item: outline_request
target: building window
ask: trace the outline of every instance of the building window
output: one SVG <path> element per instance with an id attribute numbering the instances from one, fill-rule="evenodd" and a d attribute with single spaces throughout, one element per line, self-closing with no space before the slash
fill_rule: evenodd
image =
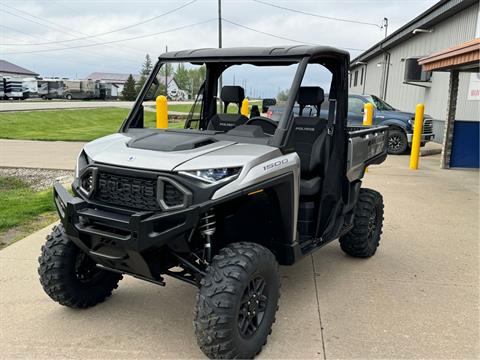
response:
<path id="1" fill-rule="evenodd" d="M 350 80 L 350 84 L 349 85 L 351 89 L 352 86 L 353 74 L 350 72 L 349 74 Z"/>
<path id="2" fill-rule="evenodd" d="M 354 87 L 356 87 L 358 82 L 358 70 L 356 70 L 354 74 Z"/>
<path id="3" fill-rule="evenodd" d="M 364 69 L 362 66 L 360 80 L 360 85 L 363 85 Z"/>

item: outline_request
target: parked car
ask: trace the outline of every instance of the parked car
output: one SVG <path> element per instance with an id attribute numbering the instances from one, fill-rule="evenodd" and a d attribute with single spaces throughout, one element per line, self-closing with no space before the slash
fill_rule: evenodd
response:
<path id="1" fill-rule="evenodd" d="M 402 111 L 395 108 L 374 95 L 358 95 L 350 94 L 348 104 L 348 125 L 353 126 L 362 125 L 363 121 L 364 105 L 369 102 L 374 105 L 373 125 L 389 125 L 388 152 L 395 155 L 405 153 L 412 144 L 414 119 L 414 113 Z M 421 142 L 421 146 L 434 139 L 432 117 L 425 114 Z M 328 114 L 328 105 L 322 105 L 323 117 L 327 118 Z"/>
<path id="2" fill-rule="evenodd" d="M 396 155 L 405 153 L 412 144 L 414 119 L 414 113 L 401 111 L 395 108 L 384 101 L 373 95 L 354 95 L 352 94 L 348 96 L 348 113 L 347 117 L 349 126 L 359 126 L 363 124 L 363 119 L 364 105 L 369 102 L 374 105 L 374 110 L 373 125 L 385 125 L 389 127 L 388 149 L 388 153 Z M 423 132 L 421 140 L 421 146 L 434 139 L 432 117 L 425 114 L 424 119 Z M 270 106 L 265 115 L 274 121 L 278 121 L 285 110 L 285 103 L 280 103 L 275 106 Z M 327 100 L 322 104 L 320 115 L 324 120 L 328 118 L 329 101 Z M 303 116 L 309 116 L 314 109 L 310 106 L 303 109 Z M 299 116 L 299 107 L 297 103 L 293 109 L 294 115 Z M 328 93 L 324 96 L 327 99 Z"/>

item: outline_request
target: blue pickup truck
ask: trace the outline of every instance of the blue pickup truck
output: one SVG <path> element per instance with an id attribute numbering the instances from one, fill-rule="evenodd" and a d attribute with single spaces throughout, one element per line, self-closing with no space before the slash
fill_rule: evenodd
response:
<path id="1" fill-rule="evenodd" d="M 388 150 L 389 154 L 404 154 L 412 144 L 414 117 L 414 113 L 401 111 L 393 107 L 384 101 L 373 95 L 358 95 L 350 94 L 348 102 L 348 126 L 362 125 L 363 121 L 363 111 L 365 103 L 371 102 L 374 106 L 374 110 L 373 125 L 389 125 Z M 428 115 L 424 115 L 424 119 L 423 132 L 421 140 L 422 147 L 429 141 L 434 139 L 432 118 Z M 280 104 L 268 108 L 267 116 L 274 120 L 279 119 L 285 108 Z M 327 119 L 329 106 L 328 101 L 324 101 L 321 107 L 320 117 Z M 313 107 L 303 110 L 303 116 L 309 116 L 308 110 L 313 117 L 314 115 Z M 294 106 L 294 113 L 298 115 L 298 106 Z M 325 94 L 326 100 L 329 94 Z"/>

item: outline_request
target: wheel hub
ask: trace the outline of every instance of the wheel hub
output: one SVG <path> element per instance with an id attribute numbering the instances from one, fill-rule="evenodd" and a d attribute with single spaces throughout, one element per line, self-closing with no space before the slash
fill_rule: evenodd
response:
<path id="1" fill-rule="evenodd" d="M 389 138 L 388 142 L 388 146 L 393 149 L 396 150 L 400 148 L 402 141 L 400 137 L 398 136 L 393 136 Z"/>
<path id="2" fill-rule="evenodd" d="M 240 306 L 238 321 L 238 325 L 239 331 L 242 336 L 247 338 L 252 336 L 257 330 L 264 316 L 268 299 L 266 295 L 266 283 L 262 276 L 258 276 L 250 281 L 243 294 Z"/>
<path id="3" fill-rule="evenodd" d="M 93 281 L 97 276 L 100 272 L 93 260 L 91 260 L 84 252 L 79 252 L 76 258 L 75 263 L 75 274 L 78 280 L 83 283 L 89 283 Z"/>

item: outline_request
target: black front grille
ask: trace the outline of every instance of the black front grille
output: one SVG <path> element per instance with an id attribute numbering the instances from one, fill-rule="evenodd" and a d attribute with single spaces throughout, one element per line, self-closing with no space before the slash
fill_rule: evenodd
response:
<path id="1" fill-rule="evenodd" d="M 165 182 L 164 189 L 163 199 L 166 205 L 170 207 L 178 206 L 183 205 L 184 201 L 184 194 L 176 187 L 170 183 L 169 182 Z"/>
<path id="2" fill-rule="evenodd" d="M 424 133 L 432 133 L 433 131 L 433 121 L 428 119 L 424 121 L 423 132 Z"/>
<path id="3" fill-rule="evenodd" d="M 99 172 L 95 194 L 95 198 L 100 201 L 108 204 L 135 209 L 146 210 L 159 210 L 160 208 L 156 198 L 157 190 L 157 179 L 151 179 L 139 178 L 112 174 L 103 172 Z"/>

